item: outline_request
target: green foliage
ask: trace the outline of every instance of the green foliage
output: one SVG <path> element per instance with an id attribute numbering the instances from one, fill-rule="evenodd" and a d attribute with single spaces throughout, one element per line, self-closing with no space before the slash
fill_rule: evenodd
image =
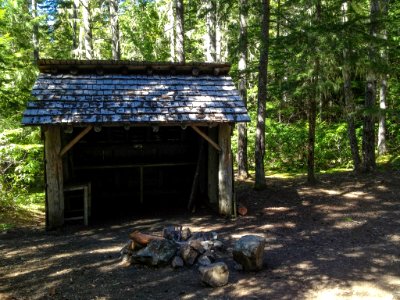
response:
<path id="1" fill-rule="evenodd" d="M 19 113 L 24 107 L 26 101 L 29 96 L 31 86 L 36 75 L 36 71 L 32 64 L 32 48 L 29 42 L 31 39 L 31 26 L 28 12 L 24 5 L 24 1 L 6 1 L 0 7 L 0 101 L 0 117 L 4 117 L 12 113 Z"/>
<path id="2" fill-rule="evenodd" d="M 129 0 L 122 3 L 121 9 L 124 13 L 120 17 L 120 28 L 124 33 L 122 36 L 122 53 L 125 59 L 135 60 L 156 61 L 167 61 L 169 57 L 169 43 L 164 33 L 164 29 L 166 21 L 166 12 L 162 10 L 161 6 L 158 2 L 148 1 L 139 1 Z"/>
<path id="3" fill-rule="evenodd" d="M 19 128 L 17 129 L 8 129 L 0 131 L 0 206 L 12 206 L 18 203 L 25 203 L 38 200 L 28 196 L 29 192 L 33 190 L 43 189 L 43 148 L 42 144 L 38 144 L 39 138 L 39 129 Z"/>
<path id="4" fill-rule="evenodd" d="M 323 122 L 317 126 L 316 135 L 316 144 L 315 148 L 316 156 L 316 170 L 326 170 L 332 168 L 351 168 L 352 166 L 350 149 L 347 134 L 347 123 L 338 123 L 330 124 Z"/>
<path id="5" fill-rule="evenodd" d="M 282 123 L 272 120 L 267 120 L 266 145 L 266 149 L 265 162 L 267 170 L 282 172 L 305 172 L 307 165 L 307 151 L 306 147 L 307 135 L 307 125 L 305 121 L 300 121 L 293 123 Z M 348 144 L 347 131 L 347 125 L 344 123 L 331 124 L 324 122 L 318 125 L 316 132 L 316 144 L 315 148 L 316 164 L 316 170 L 326 170 L 332 168 L 351 168 L 351 152 Z M 255 126 L 254 122 L 249 124 L 248 131 L 249 163 L 253 165 Z M 237 132 L 236 130 L 232 140 L 234 152 L 237 150 Z"/>

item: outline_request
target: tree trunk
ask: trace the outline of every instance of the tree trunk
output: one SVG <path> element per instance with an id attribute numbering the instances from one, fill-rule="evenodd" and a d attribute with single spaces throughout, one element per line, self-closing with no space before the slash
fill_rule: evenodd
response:
<path id="1" fill-rule="evenodd" d="M 170 45 L 170 60 L 171 62 L 175 62 L 175 55 L 176 57 L 175 50 L 175 32 L 176 34 L 175 25 L 175 14 L 174 10 L 175 6 L 173 1 L 171 1 L 169 6 L 168 13 L 169 24 L 168 25 Z"/>
<path id="2" fill-rule="evenodd" d="M 222 38 L 223 34 L 223 28 L 221 21 L 221 17 L 217 15 L 216 20 L 215 33 L 216 31 L 216 60 L 217 62 L 226 61 L 227 55 L 227 51 L 225 51 L 225 53 L 222 52 L 223 50 Z M 221 3 L 217 2 L 216 9 L 218 13 L 218 6 Z"/>
<path id="3" fill-rule="evenodd" d="M 382 76 L 380 84 L 380 112 L 379 117 L 378 138 L 378 153 L 379 155 L 383 155 L 387 153 L 386 136 L 386 119 L 387 97 L 387 76 L 386 74 Z"/>
<path id="4" fill-rule="evenodd" d="M 262 11 L 261 34 L 261 43 L 259 67 L 258 82 L 258 94 L 257 117 L 256 137 L 255 146 L 255 187 L 256 189 L 260 189 L 264 188 L 266 184 L 265 179 L 264 161 L 265 151 L 265 116 L 267 92 L 267 73 L 269 50 L 269 32 L 270 4 L 270 0 L 262 0 Z"/>
<path id="5" fill-rule="evenodd" d="M 72 20 L 73 38 L 72 52 L 75 59 L 80 57 L 79 51 L 80 51 L 79 45 L 79 41 L 78 22 L 78 16 L 79 4 L 79 0 L 75 0 L 73 1 Z"/>
<path id="6" fill-rule="evenodd" d="M 84 37 L 85 57 L 87 59 L 92 59 L 93 57 L 92 36 L 91 24 L 90 15 L 90 0 L 81 0 L 82 12 L 82 20 L 84 32 Z"/>
<path id="7" fill-rule="evenodd" d="M 39 37 L 38 39 L 39 32 L 39 28 L 37 20 L 37 1 L 35 0 L 31 0 L 31 13 L 33 21 L 32 43 L 33 45 L 33 57 L 35 62 L 37 62 L 39 58 Z"/>
<path id="8" fill-rule="evenodd" d="M 247 59 L 248 55 L 247 46 L 248 42 L 247 27 L 248 9 L 248 5 L 247 0 L 240 0 L 240 13 L 239 17 L 240 23 L 239 48 L 239 60 L 238 64 L 239 78 L 238 87 L 239 85 L 239 92 L 244 103 L 247 107 Z M 247 178 L 249 174 L 248 173 L 247 139 L 247 127 L 246 123 L 238 123 L 238 145 L 237 156 L 238 172 L 238 176 L 242 178 Z"/>
<path id="9" fill-rule="evenodd" d="M 308 183 L 315 183 L 316 180 L 315 175 L 315 135 L 316 129 L 317 107 L 317 103 L 320 102 L 321 94 L 318 90 L 319 83 L 320 79 L 320 67 L 319 46 L 317 41 L 315 52 L 316 52 L 315 56 L 313 76 L 312 80 L 313 92 L 308 102 L 308 125 L 307 164 L 307 179 Z M 317 26 L 320 26 L 321 22 L 322 5 L 320 0 L 318 0 L 316 4 L 315 22 Z"/>
<path id="10" fill-rule="evenodd" d="M 216 5 L 215 0 L 207 0 L 206 3 L 206 27 L 207 31 L 206 38 L 206 61 L 209 62 L 216 62 Z"/>
<path id="11" fill-rule="evenodd" d="M 317 103 L 316 99 L 318 94 L 314 94 L 309 100 L 308 115 L 308 140 L 307 151 L 308 149 L 307 156 L 307 183 L 315 183 L 316 180 L 315 175 L 315 141 L 316 123 L 316 119 Z"/>
<path id="12" fill-rule="evenodd" d="M 185 61 L 184 40 L 185 40 L 184 35 L 184 9 L 183 0 L 174 0 L 175 2 L 175 7 L 176 29 L 176 53 L 178 62 L 184 63 Z"/>
<path id="13" fill-rule="evenodd" d="M 356 134 L 355 119 L 355 112 L 356 114 L 354 98 L 351 85 L 351 68 L 349 54 L 351 50 L 350 41 L 347 41 L 347 45 L 345 47 L 343 51 L 343 66 L 342 70 L 344 95 L 345 105 L 345 115 L 347 123 L 347 130 L 352 157 L 354 169 L 354 171 L 359 172 L 361 169 L 361 160 L 359 151 L 359 147 Z M 345 1 L 342 5 L 343 19 L 343 23 L 348 23 L 348 3 Z"/>
<path id="14" fill-rule="evenodd" d="M 369 45 L 369 57 L 370 65 L 367 71 L 365 95 L 363 126 L 362 155 L 363 153 L 363 171 L 368 172 L 374 170 L 376 166 L 375 153 L 375 133 L 373 111 L 375 109 L 376 95 L 376 82 L 375 65 L 377 53 L 375 43 L 373 39 L 375 38 L 378 32 L 377 27 L 379 8 L 379 0 L 370 0 L 370 34 L 372 39 Z"/>
<path id="15" fill-rule="evenodd" d="M 386 119 L 387 97 L 388 79 L 388 75 L 385 73 L 381 75 L 380 84 L 380 91 L 379 95 L 380 95 L 379 99 L 380 105 L 379 123 L 378 132 L 378 154 L 383 155 L 387 153 L 386 136 Z M 381 9 L 382 15 L 385 18 L 388 14 L 388 0 L 381 0 L 382 5 Z M 385 46 L 381 52 L 381 57 L 385 64 L 388 65 L 388 52 Z M 386 26 L 382 25 L 381 32 L 382 38 L 387 42 L 387 33 Z"/>
<path id="16" fill-rule="evenodd" d="M 363 138 L 362 143 L 363 165 L 363 171 L 368 172 L 374 170 L 376 166 L 375 157 L 375 136 L 374 119 L 371 111 L 375 108 L 376 92 L 376 77 L 374 71 L 370 70 L 367 75 L 365 102 L 364 106 L 366 111 L 365 110 L 363 121 Z"/>
<path id="17" fill-rule="evenodd" d="M 354 168 L 355 172 L 359 172 L 361 168 L 361 160 L 359 152 L 359 148 L 357 139 L 356 135 L 355 118 L 355 107 L 354 98 L 351 87 L 351 76 L 350 67 L 348 64 L 347 59 L 348 53 L 346 48 L 343 52 L 344 60 L 344 65 L 342 71 L 344 87 L 345 110 L 347 125 L 347 130 Z"/>
<path id="18" fill-rule="evenodd" d="M 111 28 L 112 50 L 112 58 L 115 60 L 120 60 L 121 56 L 120 51 L 120 38 L 119 27 L 118 6 L 118 1 L 116 0 L 110 0 L 110 22 Z"/>

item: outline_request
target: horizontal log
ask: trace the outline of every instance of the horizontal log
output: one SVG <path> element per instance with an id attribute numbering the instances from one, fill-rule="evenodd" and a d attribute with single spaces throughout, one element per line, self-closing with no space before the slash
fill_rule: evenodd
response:
<path id="1" fill-rule="evenodd" d="M 133 231 L 129 236 L 130 239 L 139 244 L 143 246 L 147 245 L 147 244 L 153 240 L 160 240 L 164 239 L 163 237 L 152 235 L 142 233 L 139 231 Z"/>

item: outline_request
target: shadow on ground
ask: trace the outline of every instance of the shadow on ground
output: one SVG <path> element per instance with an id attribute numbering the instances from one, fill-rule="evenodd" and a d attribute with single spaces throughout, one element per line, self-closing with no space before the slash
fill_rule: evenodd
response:
<path id="1" fill-rule="evenodd" d="M 23 299 L 237 299 L 400 299 L 400 174 L 392 171 L 365 177 L 356 177 L 350 173 L 323 176 L 316 186 L 308 186 L 302 183 L 302 179 L 295 180 L 268 178 L 268 188 L 263 191 L 252 191 L 252 181 L 237 182 L 237 197 L 239 202 L 248 208 L 248 215 L 232 220 L 227 220 L 205 211 L 192 214 L 165 215 L 161 212 L 150 216 L 89 227 L 71 227 L 55 232 L 46 232 L 42 230 L 15 230 L 0 236 L 0 298 Z M 156 269 L 139 266 L 123 267 L 119 264 L 119 251 L 126 241 L 129 233 L 134 229 L 159 234 L 165 224 L 181 224 L 194 230 L 217 231 L 228 247 L 225 260 L 230 268 L 230 280 L 228 285 L 221 288 L 208 288 L 201 285 L 198 279 L 196 268 L 184 268 L 176 271 L 169 267 Z M 235 270 L 230 254 L 234 241 L 244 234 L 262 234 L 268 242 L 265 251 L 265 269 L 256 273 L 244 273 Z"/>

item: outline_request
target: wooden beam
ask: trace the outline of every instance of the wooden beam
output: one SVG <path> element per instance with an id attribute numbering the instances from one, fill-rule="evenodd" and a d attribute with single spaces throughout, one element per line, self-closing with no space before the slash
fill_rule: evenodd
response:
<path id="1" fill-rule="evenodd" d="M 46 182 L 46 222 L 47 229 L 53 229 L 62 226 L 64 222 L 64 204 L 63 171 L 62 160 L 59 155 L 61 146 L 61 138 L 60 127 L 56 127 L 50 126 L 45 132 L 45 160 Z"/>
<path id="2" fill-rule="evenodd" d="M 91 125 L 90 125 L 83 130 L 73 139 L 65 146 L 63 148 L 60 152 L 59 154 L 61 158 L 64 154 L 65 154 L 77 143 L 94 127 Z"/>
<path id="3" fill-rule="evenodd" d="M 193 125 L 190 127 L 195 131 L 201 136 L 211 145 L 219 152 L 221 152 L 221 147 L 216 143 L 206 134 L 197 127 Z"/>
<path id="4" fill-rule="evenodd" d="M 228 124 L 219 124 L 218 140 L 222 151 L 220 152 L 219 159 L 218 183 L 219 193 L 219 213 L 228 217 L 232 216 L 233 210 L 233 176 L 232 163 L 231 140 L 231 126 Z"/>

